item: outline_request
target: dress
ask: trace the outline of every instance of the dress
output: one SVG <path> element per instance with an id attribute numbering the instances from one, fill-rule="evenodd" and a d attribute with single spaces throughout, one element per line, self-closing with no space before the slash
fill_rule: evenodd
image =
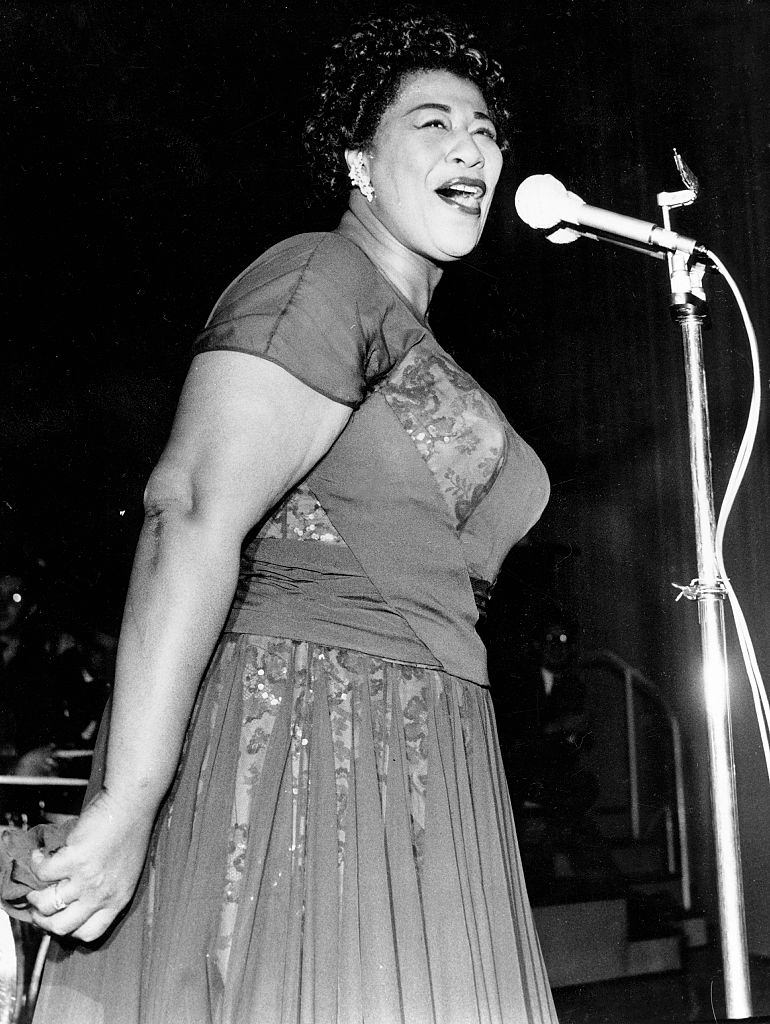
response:
<path id="1" fill-rule="evenodd" d="M 273 359 L 311 387 L 355 410 L 328 454 L 246 539 L 236 600 L 201 687 L 176 782 L 158 821 L 150 856 L 134 900 L 118 927 L 95 949 L 56 947 L 35 1024 L 419 1024 L 552 1024 L 556 1018 L 528 905 L 489 695 L 485 651 L 476 631 L 476 591 L 492 583 L 506 553 L 543 511 L 548 489 L 544 468 L 485 393 L 438 345 L 428 326 L 378 267 L 378 243 L 367 214 L 346 213 L 337 231 L 297 236 L 269 250 L 225 291 L 194 351 L 229 349 Z"/>

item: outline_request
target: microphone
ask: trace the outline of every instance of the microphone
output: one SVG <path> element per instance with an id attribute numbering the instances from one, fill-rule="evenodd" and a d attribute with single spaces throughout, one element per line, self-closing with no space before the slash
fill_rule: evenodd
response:
<path id="1" fill-rule="evenodd" d="M 569 242 L 578 237 L 575 231 L 597 240 L 616 241 L 634 248 L 640 246 L 652 255 L 660 255 L 655 250 L 660 250 L 705 256 L 708 250 L 696 241 L 652 222 L 648 222 L 589 205 L 565 187 L 560 181 L 550 174 L 536 174 L 525 179 L 518 188 L 515 197 L 516 210 L 521 219 L 531 227 L 553 233 L 547 236 L 554 242 Z M 566 230 L 558 225 L 567 225 Z"/>

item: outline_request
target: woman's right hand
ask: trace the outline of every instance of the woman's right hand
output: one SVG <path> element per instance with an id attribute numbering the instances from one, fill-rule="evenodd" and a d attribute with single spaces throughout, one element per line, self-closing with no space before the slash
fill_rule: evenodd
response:
<path id="1" fill-rule="evenodd" d="M 152 830 L 154 815 L 122 805 L 106 791 L 102 791 L 85 809 L 66 841 L 66 845 L 53 854 L 45 855 L 37 851 L 32 856 L 32 868 L 43 885 L 29 893 L 28 900 L 33 909 L 32 919 L 40 928 L 58 935 L 70 935 L 86 942 L 94 941 L 104 933 L 131 899 L 142 871 Z"/>

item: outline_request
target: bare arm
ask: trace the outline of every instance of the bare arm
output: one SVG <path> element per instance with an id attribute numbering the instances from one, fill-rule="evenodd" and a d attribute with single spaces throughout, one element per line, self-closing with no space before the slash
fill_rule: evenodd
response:
<path id="1" fill-rule="evenodd" d="M 351 410 L 314 392 L 275 364 L 240 353 L 205 353 L 195 358 L 185 384 L 168 445 L 147 486 L 145 519 L 133 567 L 120 638 L 104 791 L 82 816 L 65 849 L 35 869 L 46 883 L 61 879 L 59 895 L 72 905 L 56 913 L 50 888 L 32 896 L 42 924 L 51 930 L 91 940 L 103 932 L 134 891 L 155 814 L 173 778 L 198 684 L 224 622 L 235 589 L 242 538 L 276 501 L 312 468 L 343 429 Z M 130 842 L 131 866 L 121 864 L 121 871 L 131 879 L 130 885 L 104 879 L 128 833 L 141 836 L 141 843 Z"/>
<path id="2" fill-rule="evenodd" d="M 184 389 L 169 443 L 149 482 L 146 494 L 146 520 L 139 544 L 127 600 L 119 647 L 106 790 L 122 799 L 158 808 L 174 773 L 195 690 L 223 624 L 235 590 L 242 538 L 270 507 L 320 459 L 343 427 L 351 410 L 312 391 L 276 365 L 240 353 L 209 353 L 196 358 Z"/>

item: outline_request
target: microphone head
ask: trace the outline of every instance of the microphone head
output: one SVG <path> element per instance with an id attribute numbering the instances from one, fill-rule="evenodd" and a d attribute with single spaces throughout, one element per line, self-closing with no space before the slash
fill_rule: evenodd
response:
<path id="1" fill-rule="evenodd" d="M 535 229 L 548 230 L 554 228 L 565 219 L 564 213 L 572 200 L 576 199 L 559 180 L 549 174 L 536 174 L 528 177 L 519 185 L 515 197 L 515 207 L 518 214 L 524 222 Z"/>

